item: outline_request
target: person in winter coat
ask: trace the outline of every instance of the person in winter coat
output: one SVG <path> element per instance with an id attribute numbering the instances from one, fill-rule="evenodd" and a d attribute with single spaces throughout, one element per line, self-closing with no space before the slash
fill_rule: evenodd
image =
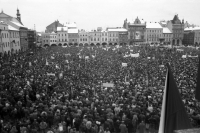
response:
<path id="1" fill-rule="evenodd" d="M 128 130 L 125 124 L 124 125 L 124 121 L 122 121 L 122 124 L 121 122 L 119 129 L 120 127 L 120 133 L 128 133 Z"/>
<path id="2" fill-rule="evenodd" d="M 138 126 L 139 133 L 144 133 L 145 131 L 145 124 L 143 120 Z"/>

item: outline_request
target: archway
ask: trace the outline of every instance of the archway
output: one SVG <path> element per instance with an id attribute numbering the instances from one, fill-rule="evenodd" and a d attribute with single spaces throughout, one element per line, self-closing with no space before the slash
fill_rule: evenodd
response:
<path id="1" fill-rule="evenodd" d="M 65 42 L 63 46 L 67 46 L 67 42 L 66 44 Z"/>
<path id="2" fill-rule="evenodd" d="M 124 43 L 125 46 L 127 43 Z"/>
<path id="3" fill-rule="evenodd" d="M 72 44 L 74 43 L 69 43 L 70 46 L 74 45 Z"/>
<path id="4" fill-rule="evenodd" d="M 58 46 L 62 46 L 61 42 L 60 44 L 59 42 Z"/>
<path id="5" fill-rule="evenodd" d="M 78 43 L 75 43 L 74 46 L 78 46 Z"/>
<path id="6" fill-rule="evenodd" d="M 117 43 L 114 43 L 114 45 L 117 45 Z"/>
<path id="7" fill-rule="evenodd" d="M 124 45 L 122 44 L 124 43 L 120 43 L 120 46 Z"/>
<path id="8" fill-rule="evenodd" d="M 106 45 L 108 44 L 104 42 L 103 44 L 102 42 L 102 45 Z"/>
<path id="9" fill-rule="evenodd" d="M 85 43 L 84 46 L 89 46 L 89 44 L 87 43 Z"/>
<path id="10" fill-rule="evenodd" d="M 58 46 L 55 44 L 51 44 L 51 46 Z"/>
<path id="11" fill-rule="evenodd" d="M 80 42 L 79 46 L 83 46 L 82 42 L 81 44 Z"/>
<path id="12" fill-rule="evenodd" d="M 49 47 L 49 44 L 45 44 L 44 47 Z"/>
<path id="13" fill-rule="evenodd" d="M 100 46 L 100 43 L 95 44 L 98 46 Z"/>
<path id="14" fill-rule="evenodd" d="M 94 46 L 94 43 L 91 43 L 90 46 Z"/>
<path id="15" fill-rule="evenodd" d="M 179 45 L 179 41 L 180 42 L 178 38 L 177 43 L 177 45 Z"/>
<path id="16" fill-rule="evenodd" d="M 109 43 L 109 45 L 112 45 L 112 43 Z"/>

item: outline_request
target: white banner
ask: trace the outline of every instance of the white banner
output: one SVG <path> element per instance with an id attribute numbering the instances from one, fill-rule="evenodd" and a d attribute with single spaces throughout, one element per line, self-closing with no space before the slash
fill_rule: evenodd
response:
<path id="1" fill-rule="evenodd" d="M 103 83 L 103 87 L 112 87 L 113 89 L 114 85 L 113 83 L 112 83 Z"/>
<path id="2" fill-rule="evenodd" d="M 137 54 L 130 54 L 131 57 L 139 57 L 139 53 L 135 53 Z"/>
<path id="3" fill-rule="evenodd" d="M 127 63 L 122 63 L 122 67 L 127 67 Z"/>

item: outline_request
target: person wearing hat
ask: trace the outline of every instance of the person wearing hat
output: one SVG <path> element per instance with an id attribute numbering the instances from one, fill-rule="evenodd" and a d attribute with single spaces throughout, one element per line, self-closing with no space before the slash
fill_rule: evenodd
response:
<path id="1" fill-rule="evenodd" d="M 124 122 L 125 121 L 122 121 L 119 127 L 120 129 L 120 133 L 128 133 L 128 130 Z"/>

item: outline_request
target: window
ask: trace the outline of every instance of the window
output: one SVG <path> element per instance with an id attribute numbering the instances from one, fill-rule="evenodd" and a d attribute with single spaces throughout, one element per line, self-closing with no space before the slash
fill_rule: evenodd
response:
<path id="1" fill-rule="evenodd" d="M 107 38 L 105 38 L 105 41 L 107 41 Z"/>
<path id="2" fill-rule="evenodd" d="M 87 38 L 84 40 L 87 41 Z"/>
<path id="3" fill-rule="evenodd" d="M 65 35 L 66 37 L 66 34 Z"/>
<path id="4" fill-rule="evenodd" d="M 81 41 L 82 41 L 81 37 L 80 40 Z"/>
<path id="5" fill-rule="evenodd" d="M 104 41 L 104 38 L 102 38 L 102 41 Z"/>
<path id="6" fill-rule="evenodd" d="M 64 40 L 67 41 L 67 39 Z"/>
<path id="7" fill-rule="evenodd" d="M 96 38 L 94 38 L 94 41 L 96 41 Z"/>

